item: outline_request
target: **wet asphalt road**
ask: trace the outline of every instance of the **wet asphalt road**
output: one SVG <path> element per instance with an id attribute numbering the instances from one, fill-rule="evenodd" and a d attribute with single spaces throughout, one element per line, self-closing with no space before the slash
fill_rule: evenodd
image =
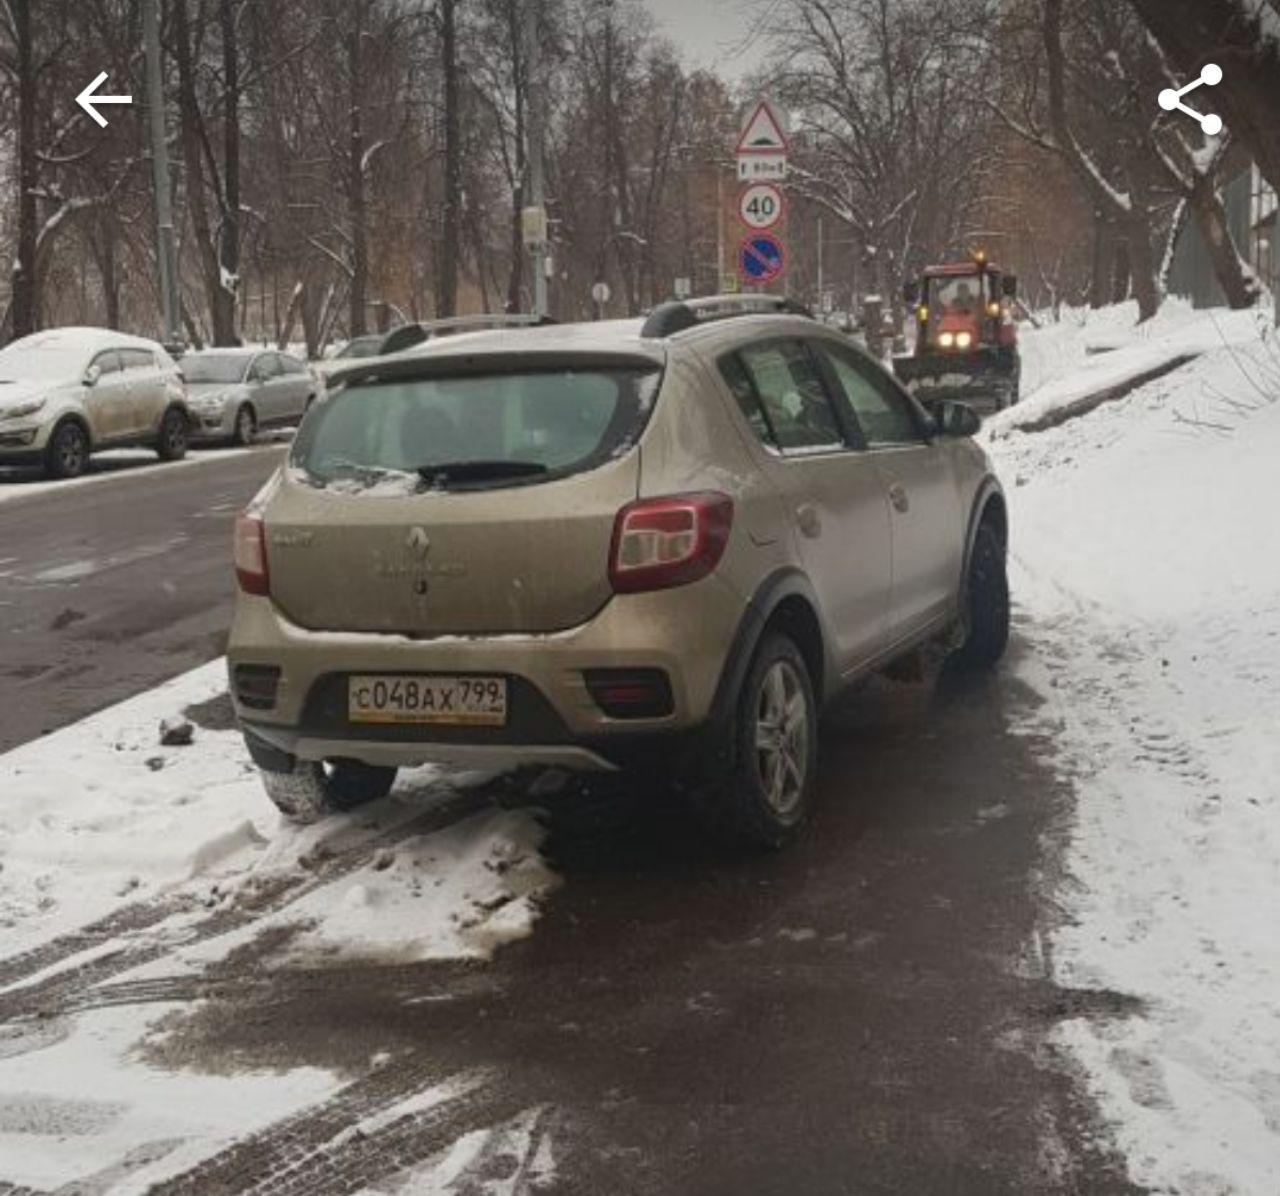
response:
<path id="1" fill-rule="evenodd" d="M 169 467 L 157 466 L 150 454 L 138 454 L 134 468 L 104 468 L 90 480 L 49 487 L 13 471 L 0 471 L 0 752 L 151 687 L 222 653 L 234 586 L 230 557 L 233 516 L 271 474 L 284 450 L 270 444 L 249 452 L 217 455 Z"/>
<path id="2" fill-rule="evenodd" d="M 565 879 L 531 937 L 484 964 L 365 965 L 310 970 L 284 962 L 281 941 L 264 935 L 209 972 L 114 992 L 101 986 L 130 962 L 110 955 L 39 993 L 41 1017 L 97 1000 L 176 1002 L 157 1063 L 218 1071 L 309 1066 L 333 1069 L 349 1081 L 338 1097 L 230 1148 L 160 1190 L 179 1193 L 303 1190 L 310 1196 L 371 1188 L 465 1134 L 536 1107 L 557 1163 L 551 1191 L 590 1194 L 1118 1193 L 1131 1191 L 1076 1081 L 1046 1039 L 1062 1017 L 1122 1017 L 1133 1010 L 1116 994 L 1055 988 L 1038 947 L 1072 797 L 1045 762 L 1049 746 L 1012 730 L 1035 701 L 1011 676 L 1026 639 L 1018 635 L 1000 675 L 972 683 L 944 677 L 910 685 L 877 680 L 848 696 L 825 720 L 818 815 L 802 839 L 782 855 L 729 855 L 704 839 L 673 797 L 638 793 L 619 819 L 585 833 L 554 832 L 545 850 Z M 276 452 L 262 453 L 0 503 L 0 611 L 4 633 L 0 747 L 19 742 L 209 659 L 219 651 L 232 584 L 226 561 L 231 514 L 274 467 Z M 479 1077 L 473 1091 L 426 1116 L 394 1123 L 333 1153 L 336 1129 L 461 1072 Z M 511 1159 L 492 1158 L 490 1178 L 511 1178 Z M 148 952 L 142 909 L 131 950 Z"/>

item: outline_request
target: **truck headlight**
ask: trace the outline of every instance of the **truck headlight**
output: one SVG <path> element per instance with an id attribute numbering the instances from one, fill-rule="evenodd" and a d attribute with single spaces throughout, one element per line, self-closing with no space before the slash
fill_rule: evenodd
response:
<path id="1" fill-rule="evenodd" d="M 20 403 L 14 406 L 0 409 L 0 419 L 14 419 L 28 416 L 38 413 L 45 405 L 47 399 L 41 398 Z"/>
<path id="2" fill-rule="evenodd" d="M 955 341 L 955 335 L 948 331 L 939 333 L 938 342 L 941 348 L 948 348 L 952 347 Z"/>
<path id="3" fill-rule="evenodd" d="M 966 349 L 970 347 L 972 343 L 972 336 L 970 332 L 966 331 L 962 331 L 956 334 L 955 341 L 956 347 L 962 349 Z"/>

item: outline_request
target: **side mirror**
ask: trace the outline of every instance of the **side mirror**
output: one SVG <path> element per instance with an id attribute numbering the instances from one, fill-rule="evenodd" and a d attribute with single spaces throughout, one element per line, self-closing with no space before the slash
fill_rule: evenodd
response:
<path id="1" fill-rule="evenodd" d="M 909 307 L 913 307 L 918 303 L 920 292 L 918 283 L 913 280 L 904 284 L 903 289 L 903 295 L 904 303 Z"/>
<path id="2" fill-rule="evenodd" d="M 981 420 L 977 413 L 967 404 L 952 400 L 937 400 L 929 406 L 938 432 L 943 437 L 956 438 L 967 438 L 976 435 L 981 427 Z"/>
<path id="3" fill-rule="evenodd" d="M 96 364 L 91 364 L 85 371 L 82 381 L 85 386 L 90 387 L 95 386 L 101 376 L 101 368 Z"/>
<path id="4" fill-rule="evenodd" d="M 1002 285 L 1001 287 L 1003 296 L 1010 299 L 1016 298 L 1017 294 L 1017 279 L 1015 275 L 1009 274 L 1005 274 L 1002 278 Z"/>

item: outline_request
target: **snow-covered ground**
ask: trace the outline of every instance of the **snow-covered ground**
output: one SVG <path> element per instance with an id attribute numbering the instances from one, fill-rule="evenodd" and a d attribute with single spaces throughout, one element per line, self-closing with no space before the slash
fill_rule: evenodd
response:
<path id="1" fill-rule="evenodd" d="M 259 937 L 287 928 L 288 949 L 267 956 L 266 967 L 487 957 L 498 945 L 527 934 L 555 878 L 539 856 L 540 829 L 527 813 L 500 810 L 470 791 L 482 777 L 418 770 L 404 777 L 391 797 L 355 815 L 301 830 L 285 825 L 264 797 L 237 732 L 198 726 L 225 726 L 225 667 L 220 660 L 0 758 L 0 1006 L 31 1002 L 36 1016 L 8 1020 L 0 1030 L 0 1179 L 45 1190 L 95 1177 L 93 1191 L 131 1192 L 200 1162 L 235 1139 L 333 1096 L 346 1079 L 314 1067 L 220 1075 L 162 1068 L 140 1057 L 140 1044 L 164 1038 L 163 1020 L 179 1006 L 163 1000 L 93 1004 L 69 1017 L 57 1011 L 67 986 L 92 987 L 96 967 L 114 985 L 157 983 L 199 974 Z M 189 708 L 197 712 L 195 739 L 189 746 L 160 747 L 159 724 Z M 381 1112 L 407 1117 L 411 1089 Z M 461 1166 L 456 1151 L 436 1161 L 443 1175 Z M 502 1142 L 520 1137 L 520 1124 L 493 1128 Z M 412 1190 L 437 1190 L 427 1166 Z M 544 1167 L 548 1145 L 529 1143 Z"/>
<path id="2" fill-rule="evenodd" d="M 1270 1194 L 1280 1191 L 1280 690 L 1280 352 L 1269 314 L 1194 313 L 1172 303 L 1155 325 L 1133 332 L 1131 309 L 1113 309 L 1081 325 L 1080 316 L 1026 337 L 1027 404 L 991 419 L 985 433 L 1010 497 L 1016 617 L 1032 649 L 1023 673 L 1046 699 L 1032 731 L 1049 734 L 1079 797 L 1061 888 L 1049 896 L 1063 918 L 1048 935 L 1055 978 L 1063 986 L 1116 991 L 1146 1003 L 1140 1015 L 1068 1021 L 1057 1037 L 1084 1070 L 1138 1182 L 1161 1192 Z M 1060 427 L 1033 433 L 1012 430 L 1026 417 L 1146 370 L 1161 353 L 1200 352 L 1192 363 Z M 1089 356 L 1090 341 L 1105 341 L 1113 351 Z"/>
<path id="3" fill-rule="evenodd" d="M 113 449 L 94 454 L 86 473 L 74 479 L 47 479 L 37 470 L 7 466 L 0 467 L 0 503 L 32 497 L 55 490 L 78 489 L 127 476 L 143 480 L 157 470 L 188 469 L 257 451 L 290 438 L 294 431 L 290 429 L 283 432 L 263 433 L 252 447 L 242 448 L 217 446 L 190 450 L 181 461 L 160 462 L 151 449 Z"/>

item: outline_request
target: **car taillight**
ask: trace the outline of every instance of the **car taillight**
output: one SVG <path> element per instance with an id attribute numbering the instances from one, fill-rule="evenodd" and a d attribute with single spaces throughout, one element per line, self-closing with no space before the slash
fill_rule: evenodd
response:
<path id="1" fill-rule="evenodd" d="M 620 510 L 615 521 L 610 563 L 610 581 L 616 593 L 636 592 L 675 587 L 693 582 L 710 574 L 720 561 L 728 541 L 733 517 L 733 501 L 727 496 L 713 491 L 635 501 Z"/>
<path id="2" fill-rule="evenodd" d="M 245 593 L 263 596 L 269 595 L 269 580 L 265 538 L 265 526 L 260 516 L 247 512 L 242 512 L 237 516 L 234 537 L 234 560 L 237 578 L 240 587 Z"/>

